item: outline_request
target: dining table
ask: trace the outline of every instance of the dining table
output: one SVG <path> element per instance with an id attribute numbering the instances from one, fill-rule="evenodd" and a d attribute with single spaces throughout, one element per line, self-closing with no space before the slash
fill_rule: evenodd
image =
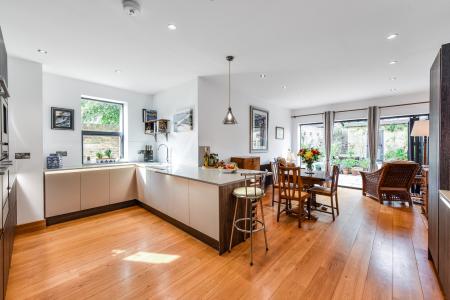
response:
<path id="1" fill-rule="evenodd" d="M 331 177 L 327 175 L 325 171 L 313 171 L 311 172 L 305 169 L 301 169 L 300 173 L 305 189 L 308 190 L 314 186 L 314 185 L 318 185 L 323 186 L 327 182 L 331 180 Z M 315 194 L 312 194 L 311 196 L 308 214 L 307 215 L 309 220 L 315 220 L 318 218 L 311 214 L 311 210 L 320 210 L 321 205 L 317 203 Z"/>

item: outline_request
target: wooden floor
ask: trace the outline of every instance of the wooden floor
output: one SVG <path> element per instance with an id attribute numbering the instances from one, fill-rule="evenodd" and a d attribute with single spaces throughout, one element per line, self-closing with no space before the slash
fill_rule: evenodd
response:
<path id="1" fill-rule="evenodd" d="M 329 215 L 318 213 L 319 221 L 304 223 L 302 230 L 297 228 L 297 219 L 284 216 L 276 223 L 275 208 L 270 207 L 266 198 L 265 209 L 270 251 L 265 255 L 262 231 L 255 235 L 255 262 L 253 267 L 249 267 L 248 254 L 249 241 L 233 248 L 232 252 L 219 257 L 216 251 L 141 208 L 134 207 L 53 226 L 35 233 L 18 236 L 15 241 L 11 272 L 7 293 L 7 299 L 136 299 L 146 298 L 225 299 L 296 299 L 441 299 L 442 295 L 430 263 L 427 259 L 427 233 L 424 220 L 418 211 L 413 211 L 406 206 L 400 207 L 383 206 L 371 199 L 362 197 L 360 191 L 341 189 L 340 194 L 341 214 L 333 224 Z"/>

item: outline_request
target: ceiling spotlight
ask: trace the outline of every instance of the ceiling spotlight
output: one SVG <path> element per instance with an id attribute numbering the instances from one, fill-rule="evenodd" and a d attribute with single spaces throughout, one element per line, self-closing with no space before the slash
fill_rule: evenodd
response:
<path id="1" fill-rule="evenodd" d="M 282 89 L 287 89 L 287 86 L 286 85 L 282 85 Z"/>
<path id="2" fill-rule="evenodd" d="M 397 79 L 397 77 L 393 77 L 395 76 L 388 78 L 392 81 L 398 80 Z"/>
<path id="3" fill-rule="evenodd" d="M 116 69 L 113 71 L 117 74 L 120 74 L 121 72 L 121 70 L 120 69 Z"/>
<path id="4" fill-rule="evenodd" d="M 258 76 L 262 79 L 266 78 L 266 74 L 262 73 Z"/>
<path id="5" fill-rule="evenodd" d="M 390 91 L 392 92 L 396 92 L 399 91 L 395 88 L 391 88 Z"/>
<path id="6" fill-rule="evenodd" d="M 139 2 L 138 2 L 135 0 L 123 0 L 122 2 L 124 11 L 130 16 L 135 16 L 139 14 L 141 8 Z"/>
<path id="7" fill-rule="evenodd" d="M 400 35 L 397 33 L 393 33 L 395 34 L 391 34 L 386 37 L 387 40 L 392 40 L 398 37 Z"/>
<path id="8" fill-rule="evenodd" d="M 178 27 L 174 24 L 168 24 L 168 29 L 172 31 L 176 30 L 177 28 Z"/>
<path id="9" fill-rule="evenodd" d="M 398 63 L 398 61 L 394 60 L 389 62 L 390 65 L 394 65 Z"/>
<path id="10" fill-rule="evenodd" d="M 37 52 L 41 54 L 47 54 L 48 52 L 46 50 L 42 49 L 37 49 Z"/>

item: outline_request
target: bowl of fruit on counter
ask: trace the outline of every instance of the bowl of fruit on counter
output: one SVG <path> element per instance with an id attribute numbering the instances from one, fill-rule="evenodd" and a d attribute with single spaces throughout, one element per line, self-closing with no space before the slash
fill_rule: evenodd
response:
<path id="1" fill-rule="evenodd" d="M 231 163 L 225 163 L 221 166 L 219 166 L 219 170 L 220 169 L 222 173 L 228 174 L 232 173 L 236 173 L 238 169 L 237 164 L 233 162 L 229 162 Z"/>

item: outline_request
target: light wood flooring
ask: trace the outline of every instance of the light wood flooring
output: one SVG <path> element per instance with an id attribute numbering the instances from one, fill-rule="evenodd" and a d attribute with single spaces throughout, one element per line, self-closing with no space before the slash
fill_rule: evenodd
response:
<path id="1" fill-rule="evenodd" d="M 430 263 L 427 258 L 427 233 L 426 224 L 418 209 L 412 210 L 406 206 L 392 207 L 381 205 L 375 201 L 361 196 L 361 191 L 340 189 L 341 214 L 333 224 L 330 215 L 315 213 L 320 219 L 316 222 L 306 222 L 300 230 L 294 217 L 281 216 L 280 223 L 276 223 L 276 209 L 271 207 L 268 194 L 264 208 L 268 230 L 269 252 L 265 253 L 262 231 L 255 235 L 254 266 L 250 268 L 248 257 L 249 241 L 233 248 L 232 252 L 219 256 L 215 250 L 139 207 L 133 207 L 52 226 L 38 232 L 20 235 L 16 238 L 6 299 L 139 299 L 143 298 L 228 299 L 404 299 L 442 299 L 442 295 Z"/>

